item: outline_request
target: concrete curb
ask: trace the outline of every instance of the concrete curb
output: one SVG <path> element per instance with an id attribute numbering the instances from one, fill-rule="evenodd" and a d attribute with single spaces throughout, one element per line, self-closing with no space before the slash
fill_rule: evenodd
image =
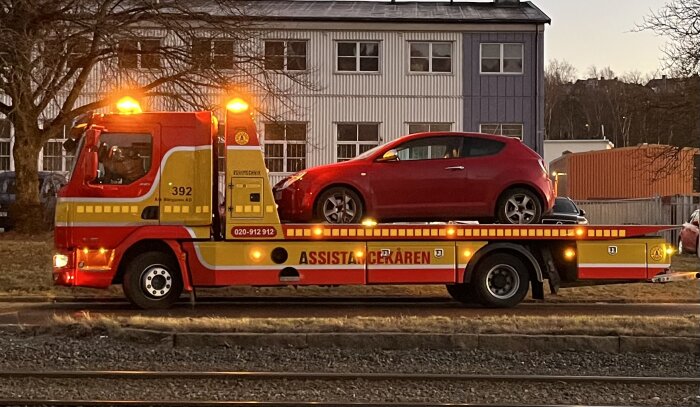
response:
<path id="1" fill-rule="evenodd" d="M 700 338 L 696 337 L 605 336 L 571 335 L 470 334 L 456 333 L 402 333 L 386 332 L 366 333 L 342 332 L 318 333 L 253 333 L 249 332 L 227 333 L 193 332 L 174 332 L 129 328 L 124 328 L 112 335 L 120 340 L 176 347 L 255 347 L 334 348 L 400 350 L 405 349 L 482 350 L 489 351 L 512 352 L 536 352 L 591 351 L 605 353 L 652 353 L 675 352 L 693 354 L 700 354 Z M 51 328 L 39 325 L 0 324 L 0 330 L 16 334 L 41 335 L 51 334 Z M 68 329 L 55 331 L 59 334 L 68 333 Z"/>

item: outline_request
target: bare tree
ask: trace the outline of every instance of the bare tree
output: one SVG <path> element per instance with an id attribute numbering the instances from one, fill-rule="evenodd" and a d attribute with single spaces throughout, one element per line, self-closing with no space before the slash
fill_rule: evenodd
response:
<path id="1" fill-rule="evenodd" d="M 545 69 L 545 114 L 546 120 L 545 127 L 547 130 L 552 129 L 553 112 L 557 109 L 560 103 L 566 98 L 567 94 L 566 86 L 571 84 L 576 79 L 576 69 L 567 61 L 554 59 L 549 61 Z M 547 131 L 546 138 L 551 138 L 551 134 Z"/>
<path id="2" fill-rule="evenodd" d="M 252 93 L 281 95 L 297 84 L 308 86 L 303 76 L 293 76 L 283 69 L 275 73 L 276 65 L 267 67 L 260 39 L 264 20 L 252 16 L 251 2 L 219 0 L 200 2 L 164 0 L 0 0 L 0 33 L 3 39 L 0 49 L 0 111 L 13 125 L 15 138 L 13 154 L 17 176 L 17 197 L 15 214 L 18 231 L 31 232 L 37 229 L 41 213 L 37 181 L 39 153 L 47 140 L 57 137 L 81 114 L 110 105 L 119 89 L 146 98 L 157 98 L 169 108 L 192 108 L 209 109 L 220 102 L 218 94 L 244 89 Z M 282 73 L 283 81 L 276 73 Z"/>
<path id="3" fill-rule="evenodd" d="M 653 11 L 645 17 L 642 23 L 637 25 L 637 30 L 650 30 L 660 35 L 667 37 L 668 41 L 664 49 L 666 67 L 677 76 L 689 76 L 695 74 L 700 74 L 700 0 L 672 0 L 658 11 Z"/>

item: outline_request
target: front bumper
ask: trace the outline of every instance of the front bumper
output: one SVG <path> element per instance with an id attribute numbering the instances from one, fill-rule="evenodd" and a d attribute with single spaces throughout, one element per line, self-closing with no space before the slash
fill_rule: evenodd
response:
<path id="1" fill-rule="evenodd" d="M 294 184 L 284 189 L 273 188 L 274 199 L 278 207 L 278 213 L 281 221 L 292 222 L 311 222 L 313 218 L 313 212 L 314 194 L 298 189 Z"/>
<path id="2" fill-rule="evenodd" d="M 81 249 L 83 250 L 62 251 L 54 255 L 53 260 L 53 268 L 52 273 L 54 285 L 74 287 L 78 286 L 82 287 L 103 288 L 109 287 L 112 283 L 116 270 L 113 270 L 114 258 L 114 250 L 109 250 L 101 249 L 95 250 Z"/>

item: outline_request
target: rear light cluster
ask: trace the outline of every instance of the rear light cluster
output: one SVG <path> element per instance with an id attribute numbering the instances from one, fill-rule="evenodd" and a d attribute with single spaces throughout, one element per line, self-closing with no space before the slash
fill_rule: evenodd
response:
<path id="1" fill-rule="evenodd" d="M 538 158 L 538 162 L 545 175 L 548 176 L 549 174 L 548 170 L 547 165 L 544 161 L 544 160 L 540 158 L 539 160 Z"/>

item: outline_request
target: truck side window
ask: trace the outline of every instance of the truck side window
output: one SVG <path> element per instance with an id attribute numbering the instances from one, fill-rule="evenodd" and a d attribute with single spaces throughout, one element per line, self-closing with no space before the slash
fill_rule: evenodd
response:
<path id="1" fill-rule="evenodd" d="M 150 171 L 152 163 L 152 138 L 150 134 L 138 133 L 111 133 L 105 132 L 100 135 L 98 143 L 99 174 L 94 183 L 114 185 L 128 185 L 142 178 Z"/>

